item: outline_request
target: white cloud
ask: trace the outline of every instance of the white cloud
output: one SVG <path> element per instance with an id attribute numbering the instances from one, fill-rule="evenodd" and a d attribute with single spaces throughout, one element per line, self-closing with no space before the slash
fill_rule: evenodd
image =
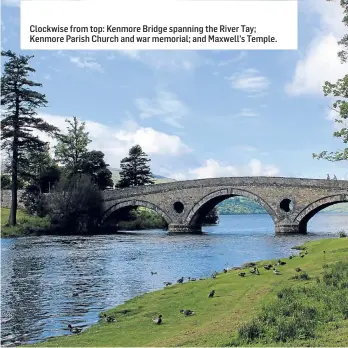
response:
<path id="1" fill-rule="evenodd" d="M 94 58 L 90 57 L 69 57 L 70 62 L 76 65 L 77 67 L 81 68 L 85 68 L 93 70 L 100 72 L 103 72 L 103 68 L 102 67 Z"/>
<path id="2" fill-rule="evenodd" d="M 270 83 L 268 79 L 264 76 L 260 74 L 259 70 L 249 68 L 235 74 L 229 77 L 225 78 L 230 81 L 232 88 L 243 91 L 252 93 L 256 93 L 264 91 L 269 87 Z"/>
<path id="3" fill-rule="evenodd" d="M 316 32 L 306 51 L 305 56 L 297 62 L 295 71 L 291 82 L 285 86 L 286 93 L 294 95 L 307 94 L 323 94 L 322 87 L 326 80 L 334 82 L 347 73 L 347 65 L 341 64 L 337 55 L 338 51 L 342 49 L 338 46 L 337 42 L 342 38 L 347 28 L 342 24 L 343 12 L 338 2 L 332 2 L 313 0 L 309 0 L 301 3 L 305 11 L 310 14 L 319 15 L 320 19 L 320 28 Z"/>
<path id="4" fill-rule="evenodd" d="M 267 164 L 263 164 L 260 160 L 256 159 L 251 159 L 247 164 L 243 165 L 232 165 L 220 162 L 214 159 L 209 159 L 205 161 L 204 165 L 190 170 L 186 173 L 178 172 L 179 173 L 174 173 L 171 177 L 178 180 L 193 179 L 214 178 L 219 177 L 242 176 L 274 176 L 278 175 L 280 171 L 275 165 Z"/>
<path id="5" fill-rule="evenodd" d="M 89 133 L 89 136 L 92 141 L 89 145 L 89 150 L 101 150 L 105 155 L 106 162 L 113 167 L 119 167 L 120 160 L 126 156 L 130 147 L 136 144 L 141 145 L 146 154 L 153 155 L 178 156 L 192 151 L 188 146 L 184 144 L 179 136 L 175 135 L 171 135 L 157 131 L 152 128 L 145 128 L 132 121 L 125 122 L 122 127 L 118 127 L 107 125 L 92 121 L 79 120 L 86 122 L 86 129 Z M 68 117 L 46 114 L 39 114 L 43 119 L 59 128 L 65 133 L 67 125 L 64 119 L 72 119 L 72 117 Z M 49 141 L 52 148 L 56 142 L 43 133 L 39 137 L 46 141 Z"/>
<path id="6" fill-rule="evenodd" d="M 248 108 L 243 108 L 240 113 L 237 114 L 237 116 L 244 117 L 255 117 L 259 115 L 250 109 Z"/>
<path id="7" fill-rule="evenodd" d="M 172 71 L 182 70 L 187 71 L 191 71 L 195 70 L 198 66 L 202 65 L 207 64 L 207 60 L 201 55 L 197 51 L 179 50 L 172 51 L 160 50 L 138 51 L 136 50 L 124 50 L 118 52 L 121 54 L 127 56 L 132 60 L 136 60 L 156 70 L 162 69 Z M 112 55 L 108 57 L 112 59 L 116 56 Z"/>
<path id="8" fill-rule="evenodd" d="M 139 98 L 135 99 L 135 103 L 140 112 L 140 117 L 144 119 L 152 117 L 157 117 L 168 124 L 174 127 L 183 128 L 180 122 L 182 118 L 188 114 L 188 109 L 184 103 L 173 93 L 165 91 L 157 91 L 155 99 Z"/>

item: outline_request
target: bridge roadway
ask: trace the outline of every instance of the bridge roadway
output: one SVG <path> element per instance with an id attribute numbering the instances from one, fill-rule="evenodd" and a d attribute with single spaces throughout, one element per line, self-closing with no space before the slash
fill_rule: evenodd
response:
<path id="1" fill-rule="evenodd" d="M 275 233 L 307 233 L 307 222 L 318 212 L 328 206 L 342 202 L 348 202 L 348 180 L 330 180 L 277 177 L 224 177 L 218 178 L 180 181 L 130 188 L 110 190 L 103 193 L 103 213 L 101 221 L 106 224 L 112 219 L 116 219 L 120 212 L 135 207 L 147 207 L 161 214 L 168 224 L 168 232 L 198 233 L 202 231 L 202 221 L 206 214 L 217 204 L 230 197 L 239 196 L 245 197 L 253 200 L 262 206 L 269 214 L 274 221 Z"/>

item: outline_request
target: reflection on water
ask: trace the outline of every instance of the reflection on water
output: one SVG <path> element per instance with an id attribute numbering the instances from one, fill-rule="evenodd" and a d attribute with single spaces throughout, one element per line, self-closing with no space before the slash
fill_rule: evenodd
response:
<path id="1" fill-rule="evenodd" d="M 227 264 L 230 268 L 247 261 L 280 257 L 290 252 L 290 248 L 307 240 L 333 236 L 340 230 L 348 227 L 348 214 L 320 214 L 310 221 L 307 236 L 275 236 L 273 223 L 269 215 L 249 215 L 221 216 L 219 226 L 205 227 L 205 235 L 168 235 L 163 231 L 156 230 L 110 235 L 79 237 L 26 237 L 14 239 L 2 239 L 1 244 L 1 343 L 5 345 L 36 342 L 51 336 L 67 334 L 67 324 L 86 326 L 96 322 L 101 311 L 117 305 L 134 296 L 162 287 L 163 281 L 175 281 L 180 277 L 207 277 L 215 270 L 222 270 Z M 151 271 L 158 272 L 151 277 Z"/>

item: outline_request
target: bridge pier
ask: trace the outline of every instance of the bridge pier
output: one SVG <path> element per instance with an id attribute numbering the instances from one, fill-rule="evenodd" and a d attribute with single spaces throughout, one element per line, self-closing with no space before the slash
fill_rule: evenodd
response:
<path id="1" fill-rule="evenodd" d="M 173 223 L 168 225 L 168 232 L 171 233 L 202 233 L 202 230 L 201 226 L 194 226 L 186 224 L 177 224 Z"/>
<path id="2" fill-rule="evenodd" d="M 278 234 L 306 234 L 307 232 L 307 226 L 303 224 L 295 223 L 277 223 L 279 224 L 275 224 L 275 233 Z"/>

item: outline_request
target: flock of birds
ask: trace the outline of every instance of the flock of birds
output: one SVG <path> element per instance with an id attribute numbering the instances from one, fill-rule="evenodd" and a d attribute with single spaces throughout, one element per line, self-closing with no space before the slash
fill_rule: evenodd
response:
<path id="1" fill-rule="evenodd" d="M 266 270 L 273 270 L 274 275 L 281 275 L 281 272 L 275 267 L 286 265 L 286 262 L 279 259 L 275 265 L 270 264 L 262 266 Z M 74 327 L 69 323 L 68 327 L 71 333 L 76 334 L 80 333 L 83 329 L 80 327 Z M 104 313 L 102 316 L 106 322 L 110 323 L 118 320 L 113 316 L 109 316 Z M 189 309 L 181 309 L 180 312 L 185 316 L 190 316 L 195 315 L 195 312 Z M 152 319 L 153 323 L 157 325 L 161 324 L 163 320 L 162 313 L 157 317 Z M 249 274 L 260 275 L 259 269 L 254 265 L 249 270 Z M 304 253 L 300 253 L 299 255 L 302 259 L 309 253 L 305 249 Z M 215 290 L 213 290 L 208 294 L 208 298 L 213 298 L 215 294 Z M 182 277 L 177 280 L 177 284 L 184 284 L 184 277 Z M 248 273 L 243 271 L 238 273 L 238 276 L 245 277 Z M 216 277 L 219 273 L 216 271 L 212 273 L 211 278 L 216 279 Z M 172 282 L 162 282 L 166 287 L 172 285 Z M 225 273 L 233 269 L 225 267 L 222 272 Z M 294 270 L 297 272 L 302 272 L 302 268 L 298 267 Z M 188 281 L 196 281 L 196 278 L 188 277 Z M 151 275 L 157 275 L 157 272 L 151 271 Z M 295 258 L 295 255 L 290 255 L 289 259 Z M 205 278 L 201 278 L 198 280 L 202 280 Z M 325 254 L 325 251 L 322 252 Z"/>

